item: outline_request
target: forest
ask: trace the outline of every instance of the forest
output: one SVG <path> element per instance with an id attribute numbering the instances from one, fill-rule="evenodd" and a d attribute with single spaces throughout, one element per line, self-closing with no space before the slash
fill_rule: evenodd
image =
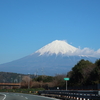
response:
<path id="1" fill-rule="evenodd" d="M 93 63 L 87 60 L 85 60 L 83 59 L 79 61 L 72 69 L 72 71 L 68 72 L 67 76 L 70 77 L 69 86 L 81 86 L 86 85 L 84 86 L 88 85 L 92 85 L 99 84 L 100 82 L 100 59 L 96 60 L 95 63 Z"/>

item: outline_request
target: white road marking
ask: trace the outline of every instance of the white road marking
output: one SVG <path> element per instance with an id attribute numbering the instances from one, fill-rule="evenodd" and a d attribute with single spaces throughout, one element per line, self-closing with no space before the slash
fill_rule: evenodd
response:
<path id="1" fill-rule="evenodd" d="M 28 99 L 26 96 L 25 99 Z"/>
<path id="2" fill-rule="evenodd" d="M 5 95 L 4 96 L 3 100 L 5 100 L 6 96 L 7 95 L 3 94 L 1 95 Z"/>
<path id="3" fill-rule="evenodd" d="M 4 93 L 4 97 L 5 96 L 3 100 L 5 100 L 6 96 Z"/>

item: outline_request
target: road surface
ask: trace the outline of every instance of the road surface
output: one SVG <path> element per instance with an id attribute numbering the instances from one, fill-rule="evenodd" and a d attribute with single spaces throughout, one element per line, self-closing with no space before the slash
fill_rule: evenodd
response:
<path id="1" fill-rule="evenodd" d="M 16 93 L 0 93 L 0 100 L 60 100 L 58 99 L 52 98 L 41 96 L 28 94 Z"/>

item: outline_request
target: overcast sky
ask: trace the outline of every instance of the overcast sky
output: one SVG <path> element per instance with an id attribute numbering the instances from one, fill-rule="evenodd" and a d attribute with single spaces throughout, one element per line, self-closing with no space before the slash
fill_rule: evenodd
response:
<path id="1" fill-rule="evenodd" d="M 55 40 L 65 40 L 70 44 L 78 48 L 79 47 L 83 49 L 83 48 L 87 47 L 96 51 L 100 48 L 100 0 L 0 0 L 0 64 L 15 60 L 21 58 L 30 54 L 34 52 L 42 47 L 47 44 Z"/>

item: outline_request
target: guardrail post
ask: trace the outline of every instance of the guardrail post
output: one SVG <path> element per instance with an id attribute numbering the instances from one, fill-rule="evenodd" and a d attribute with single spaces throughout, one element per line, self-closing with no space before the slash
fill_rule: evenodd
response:
<path id="1" fill-rule="evenodd" d="M 95 91 L 91 90 L 88 91 L 84 90 L 86 91 L 82 90 L 74 91 L 76 90 L 71 91 L 73 90 L 69 91 L 61 91 L 63 90 L 59 91 L 58 90 L 52 91 L 53 90 L 49 91 L 41 91 L 38 93 L 43 94 L 47 94 L 52 96 L 56 96 L 54 97 L 58 96 L 58 98 L 70 99 L 75 100 L 100 100 L 100 91 L 94 90 Z"/>

